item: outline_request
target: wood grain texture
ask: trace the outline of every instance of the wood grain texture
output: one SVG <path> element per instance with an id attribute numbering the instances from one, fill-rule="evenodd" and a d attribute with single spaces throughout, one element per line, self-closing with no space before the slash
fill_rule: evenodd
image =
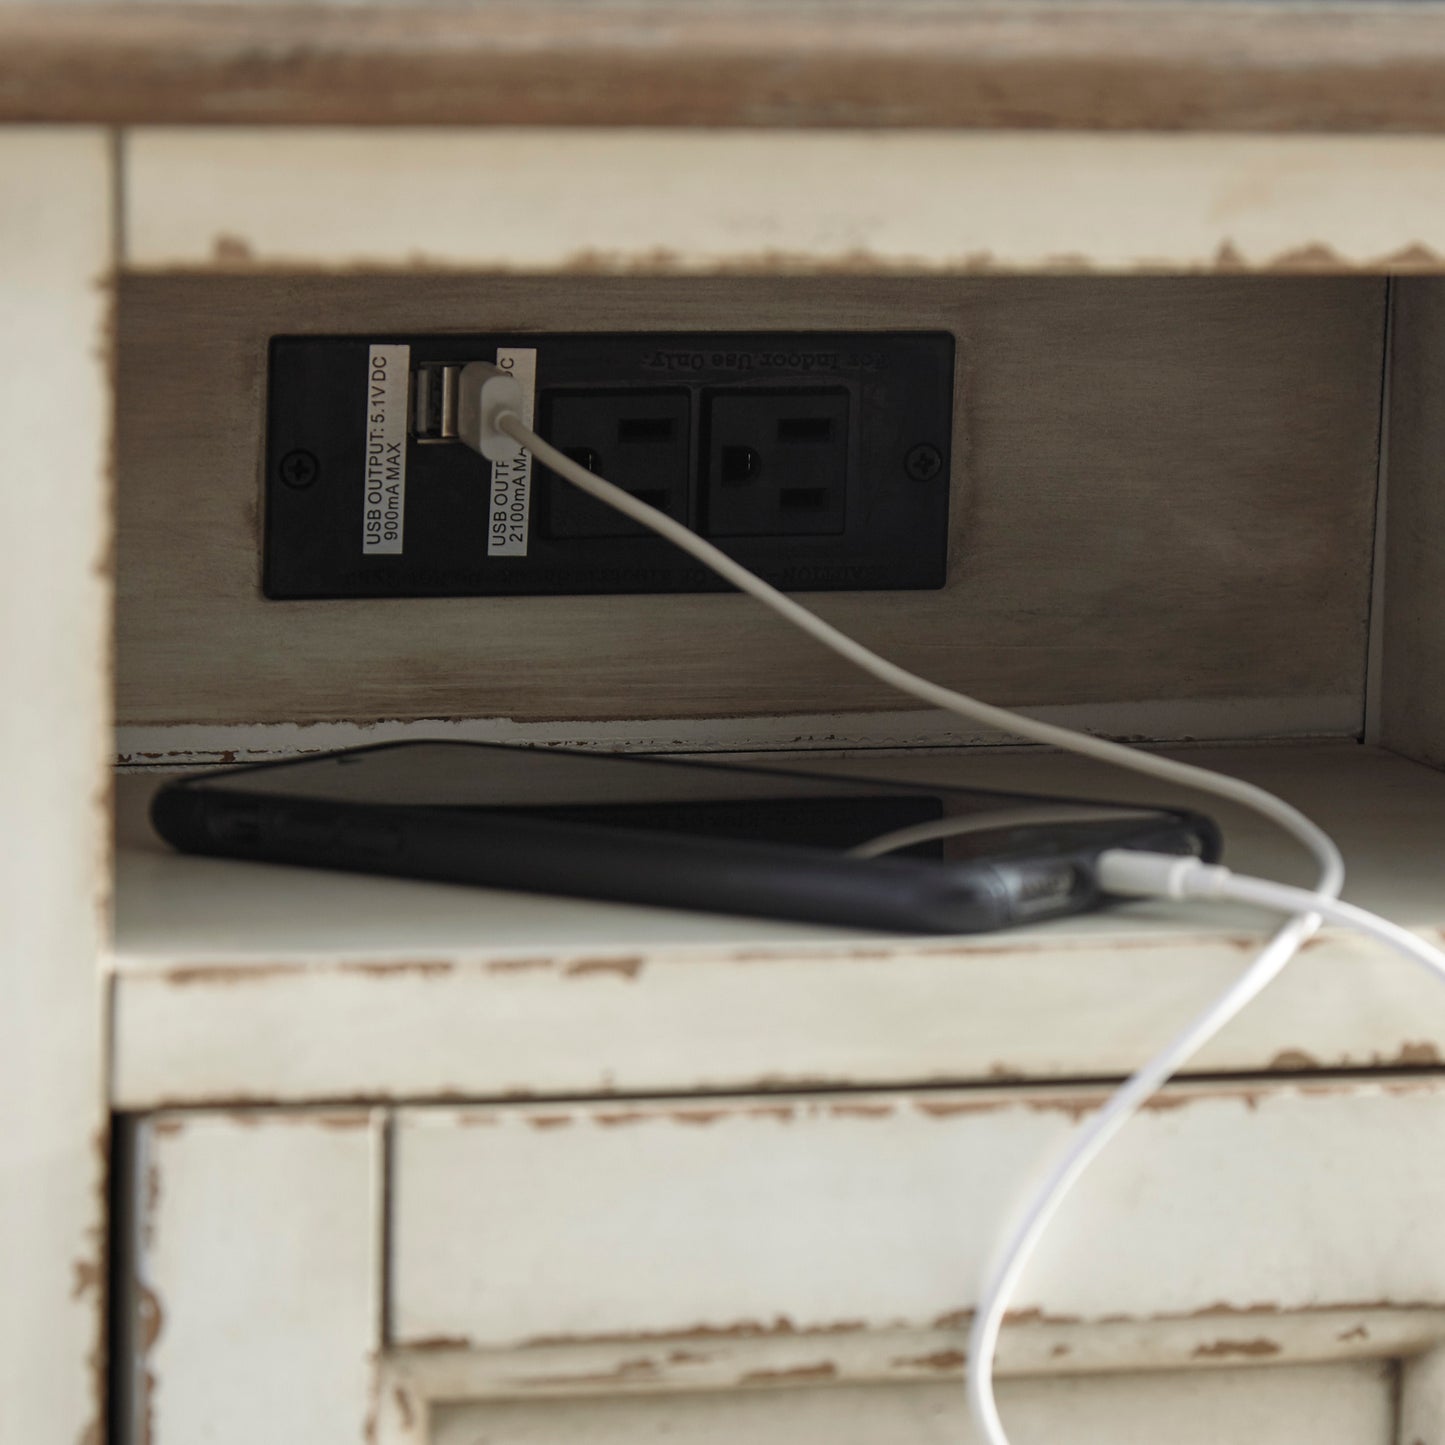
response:
<path id="1" fill-rule="evenodd" d="M 126 1110 L 255 1099 L 276 1102 L 536 1097 L 1124 1076 L 1236 977 L 1271 925 L 1260 913 L 1215 905 L 1136 905 L 999 934 L 925 938 L 175 855 L 144 822 L 154 778 L 120 778 L 114 1098 Z M 1433 940 L 1445 929 L 1445 776 L 1390 754 L 1339 743 L 1182 751 L 1187 760 L 1256 782 L 1294 803 L 1337 838 L 1348 863 L 1347 898 Z M 1206 1072 L 1282 1072 L 1438 1064 L 1445 1056 L 1445 1001 L 1432 978 L 1357 936 L 1329 929 L 1190 1066 Z M 1177 803 L 1178 792 L 1042 750 L 961 749 L 950 754 L 786 760 L 831 771 L 933 783 Z M 1212 799 L 1199 802 L 1224 828 L 1226 858 L 1243 873 L 1305 882 L 1300 851 L 1269 823 Z"/>
<path id="2" fill-rule="evenodd" d="M 900 3 L 847 6 L 731 0 L 681 5 L 653 0 L 497 0 L 474 5 L 25 5 L 0 7 L 0 120 L 205 123 L 479 124 L 1030 127 L 1280 130 L 1439 130 L 1445 127 L 1445 29 L 1435 4 L 1143 3 Z"/>
<path id="3" fill-rule="evenodd" d="M 903 664 L 1006 705 L 1314 698 L 1321 728 L 1338 731 L 1341 698 L 1361 699 L 1384 310 L 1382 282 L 1322 278 L 662 280 L 397 277 L 126 278 L 120 287 L 118 713 L 122 723 L 241 723 L 393 718 L 632 719 L 896 709 L 896 697 L 732 596 L 514 598 L 282 603 L 259 596 L 259 475 L 266 338 L 276 332 L 415 328 L 601 329 L 743 327 L 950 328 L 958 339 L 950 583 L 940 592 L 820 595 L 818 610 Z"/>
<path id="4" fill-rule="evenodd" d="M 1387 746 L 1445 767 L 1445 496 L 1440 459 L 1445 453 L 1445 408 L 1440 381 L 1445 371 L 1445 282 L 1416 279 L 1397 283 L 1393 325 L 1385 569 L 1381 737 Z"/>
<path id="5" fill-rule="evenodd" d="M 103 1428 L 104 1196 L 107 1142 L 104 1001 L 99 964 L 110 884 L 108 397 L 112 196 L 108 139 L 98 131 L 26 128 L 0 133 L 0 332 L 5 338 L 0 414 L 5 459 L 0 474 L 11 553 L 0 575 L 0 990 L 0 1436 L 8 1441 L 98 1442 Z"/>

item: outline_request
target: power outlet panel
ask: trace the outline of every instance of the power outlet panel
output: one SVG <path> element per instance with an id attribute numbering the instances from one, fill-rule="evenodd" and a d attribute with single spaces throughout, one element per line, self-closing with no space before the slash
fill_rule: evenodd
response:
<path id="1" fill-rule="evenodd" d="M 535 429 L 573 459 L 715 541 L 726 552 L 779 587 L 800 591 L 936 588 L 946 580 L 953 384 L 953 337 L 946 333 L 444 334 L 273 338 L 268 381 L 263 591 L 276 599 L 718 591 L 724 585 L 668 543 L 602 505 L 521 452 L 512 462 L 490 464 L 455 438 L 455 387 L 460 366 L 482 359 L 513 369 L 530 397 Z"/>

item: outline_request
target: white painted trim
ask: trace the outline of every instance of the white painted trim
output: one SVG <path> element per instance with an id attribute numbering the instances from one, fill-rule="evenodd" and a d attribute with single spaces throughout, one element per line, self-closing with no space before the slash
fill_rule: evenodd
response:
<path id="1" fill-rule="evenodd" d="M 322 1113 L 239 1113 L 223 1117 L 188 1114 L 152 1117 L 139 1125 L 145 1164 L 133 1243 L 136 1288 L 150 1312 L 140 1331 L 138 1371 L 140 1391 L 137 1437 L 115 1444 L 252 1445 L 257 1442 L 351 1445 L 372 1438 L 367 1424 L 376 1407 L 369 1390 L 375 1375 L 376 1201 L 374 1190 L 379 1118 L 359 1111 Z"/>
<path id="2" fill-rule="evenodd" d="M 831 1343 L 875 1328 L 959 1329 L 976 1303 L 992 1246 L 1032 1177 L 1106 1091 L 1036 1088 L 806 1095 L 397 1111 L 393 1345 L 468 1344 L 481 1351 L 612 1341 L 693 1333 L 706 1354 L 712 1339 L 763 1335 L 780 1315 L 793 1335 L 813 1334 L 814 1360 L 831 1361 Z M 1445 1163 L 1432 1145 L 1445 1121 L 1445 1082 L 1438 1077 L 1269 1083 L 1233 1081 L 1171 1086 L 1138 1115 L 1079 1184 L 1019 1284 L 1017 1313 L 1088 1324 L 1216 1315 L 1216 1340 L 1271 1339 L 1269 1317 L 1308 1309 L 1445 1305 Z M 1106 1361 L 1103 1338 L 1093 1348 L 1096 1369 Z"/>
<path id="3" fill-rule="evenodd" d="M 98 1439 L 103 1429 L 101 1389 L 106 1129 L 103 998 L 97 960 L 105 942 L 109 885 L 110 580 L 107 487 L 110 404 L 107 372 L 112 228 L 111 159 L 104 130 L 21 126 L 0 131 L 0 328 L 6 356 L 0 402 L 7 554 L 0 576 L 0 854 L 0 1299 L 0 1438 L 22 1441 Z"/>
<path id="4" fill-rule="evenodd" d="M 841 1379 L 855 1349 L 813 1339 L 741 1372 L 752 1377 L 740 1389 L 652 1392 L 634 1384 L 613 1387 L 600 1366 L 592 1396 L 473 1399 L 451 1393 L 429 1402 L 409 1389 L 406 1377 L 390 1372 L 390 1389 L 411 1414 L 412 1428 L 380 1435 L 378 1445 L 548 1445 L 560 1441 L 623 1445 L 665 1440 L 670 1445 L 712 1445 L 740 1440 L 748 1445 L 875 1445 L 881 1441 L 982 1445 L 969 1417 L 963 1387 L 941 1370 L 905 1381 L 875 1376 Z M 1262 1445 L 1393 1445 L 1394 1395 L 1391 1364 L 1370 1358 L 1284 1366 L 1271 1354 L 1270 1369 L 1236 1360 L 1223 1367 L 1174 1371 L 1069 1373 L 1000 1380 L 999 1403 L 1012 1440 L 1053 1445 L 1210 1445 L 1245 1441 Z M 634 1345 L 608 1362 L 626 1376 L 640 1376 L 655 1355 Z M 1259 1334 L 1237 1338 L 1203 1335 L 1203 1350 L 1258 1347 Z M 928 1350 L 928 1343 L 907 1337 L 893 1342 L 899 1351 Z M 1438 1434 L 1428 1439 L 1399 1436 L 1399 1445 L 1437 1445 Z M 677 1345 L 684 1357 L 699 1354 L 697 1340 Z M 944 1359 L 957 1352 L 957 1343 L 930 1353 Z M 1099 1334 L 1123 1333 L 1123 1328 L 1098 1326 Z M 1288 1348 L 1287 1340 L 1270 1338 L 1266 1344 Z M 1069 1353 L 1073 1344 L 1061 1339 L 1056 1347 Z M 786 1357 L 797 1364 L 771 1364 Z"/>
<path id="5" fill-rule="evenodd" d="M 992 271 L 1439 270 L 1445 267 L 1445 137 L 1037 132 L 685 130 L 651 129 L 279 129 L 146 128 L 126 133 L 128 268 L 435 267 L 584 273 L 705 273 L 731 270 L 967 273 Z"/>
<path id="6" fill-rule="evenodd" d="M 391 1385 L 409 1391 L 416 1409 L 433 1401 L 532 1400 L 736 1389 L 763 1370 L 781 1379 L 816 1362 L 823 1351 L 833 1366 L 830 1384 L 962 1380 L 965 1327 L 947 1329 L 871 1329 L 832 1333 L 745 1333 L 702 1340 L 686 1335 L 611 1342 L 533 1346 L 519 1351 L 448 1347 L 393 1350 L 384 1362 Z M 1231 1369 L 1260 1356 L 1217 1347 L 1220 1337 L 1243 1329 L 1239 1316 L 1223 1310 L 1186 1317 L 1070 1322 L 1031 1317 L 1012 1323 L 1001 1338 L 997 1374 L 1007 1379 L 1096 1373 Z M 1368 1307 L 1263 1312 L 1251 1322 L 1276 1348 L 1265 1355 L 1271 1368 L 1294 1364 L 1414 1356 L 1445 1343 L 1445 1309 Z"/>

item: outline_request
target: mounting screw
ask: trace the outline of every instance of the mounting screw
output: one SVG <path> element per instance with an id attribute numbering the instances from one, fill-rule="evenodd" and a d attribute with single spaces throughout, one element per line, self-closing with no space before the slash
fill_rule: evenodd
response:
<path id="1" fill-rule="evenodd" d="M 906 473 L 911 479 L 919 481 L 928 481 L 938 476 L 943 467 L 943 457 L 937 448 L 927 444 L 919 444 L 912 447 L 905 456 L 904 465 Z"/>
<path id="2" fill-rule="evenodd" d="M 281 458 L 278 468 L 278 473 L 282 481 L 288 486 L 299 489 L 310 486 L 319 477 L 320 469 L 318 459 L 310 452 L 300 448 L 287 453 Z"/>

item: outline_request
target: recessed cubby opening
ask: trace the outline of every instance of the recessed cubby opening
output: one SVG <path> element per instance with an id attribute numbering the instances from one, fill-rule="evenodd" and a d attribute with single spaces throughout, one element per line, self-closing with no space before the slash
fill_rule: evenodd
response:
<path id="1" fill-rule="evenodd" d="M 261 595 L 263 386 L 269 337 L 307 332 L 392 334 L 409 329 L 620 330 L 877 328 L 951 331 L 956 351 L 947 579 L 936 591 L 816 593 L 824 615 L 906 666 L 1000 704 L 1061 711 L 1111 732 L 1154 740 L 1361 736 L 1365 726 L 1371 618 L 1379 625 L 1376 539 L 1389 286 L 1383 277 L 606 278 L 266 274 L 127 276 L 119 284 L 117 752 L 248 756 L 268 729 L 462 721 L 504 734 L 656 745 L 665 732 L 684 747 L 978 742 L 847 669 L 732 594 L 693 594 L 272 602 Z M 702 443 L 676 440 L 673 392 L 586 443 L 606 476 L 608 442 L 639 456 Z M 815 460 L 848 407 L 821 390 L 775 421 L 777 471 L 791 454 Z M 816 519 L 834 503 L 802 474 L 734 483 L 778 488 L 778 514 Z M 585 535 L 613 524 L 578 511 L 540 520 Z M 797 592 L 807 595 L 809 535 L 797 538 Z M 670 500 L 662 477 L 637 480 L 648 501 Z M 848 504 L 867 511 L 867 477 Z M 561 395 L 542 410 L 589 404 Z"/>
<path id="2" fill-rule="evenodd" d="M 259 594 L 261 402 L 267 339 L 273 334 L 506 325 L 537 329 L 864 328 L 951 330 L 957 351 L 948 578 L 938 591 L 830 593 L 809 599 L 826 616 L 904 665 L 990 700 L 1193 755 L 1278 788 L 1335 828 L 1353 862 L 1358 897 L 1411 926 L 1434 925 L 1445 820 L 1439 693 L 1425 664 L 1445 647 L 1427 606 L 1441 585 L 1425 539 L 1441 536 L 1442 510 L 1426 465 L 1442 425 L 1424 379 L 1445 349 L 1445 282 L 1349 277 L 682 279 L 256 275 L 125 277 L 119 287 L 117 726 L 122 833 L 117 904 L 122 1097 L 143 1105 L 178 1043 L 152 1016 L 179 996 L 164 980 L 201 958 L 201 985 L 184 993 L 200 1088 L 209 1029 L 236 1025 L 236 1011 L 209 983 L 305 955 L 318 960 L 314 986 L 347 991 L 342 958 L 503 958 L 530 950 L 558 960 L 610 952 L 651 959 L 692 947 L 720 955 L 767 946 L 782 960 L 845 946 L 832 930 L 185 858 L 166 853 L 144 824 L 145 801 L 164 767 L 241 762 L 394 737 L 431 736 L 680 752 L 757 753 L 831 767 L 1135 799 L 1158 791 L 1092 766 L 1000 746 L 1001 739 L 914 707 L 820 652 L 734 594 L 273 603 Z M 1133 909 L 1009 936 L 1005 945 L 1091 953 L 1146 936 L 1182 943 L 1181 966 L 1206 972 L 1222 938 L 1263 926 L 1235 915 Z M 1234 861 L 1282 876 L 1303 877 L 1288 843 L 1224 809 Z M 345 1049 L 295 1088 L 345 1095 L 359 1036 L 347 1025 Z M 814 448 L 830 413 L 819 403 L 803 429 L 778 421 L 779 452 Z M 671 444 L 643 412 L 619 445 Z M 1067 1073 L 1124 1067 L 1082 1049 L 1056 1065 Z M 1263 1064 L 1277 1025 L 1267 1021 L 1239 1058 Z M 484 1092 L 498 1081 L 451 1059 L 467 1088 Z M 896 940 L 890 957 L 937 958 L 926 946 Z M 719 1079 L 755 1084 L 744 1065 L 719 1061 Z M 1349 1063 L 1357 1050 L 1320 1042 L 1320 1058 Z M 420 1074 L 405 1085 L 417 1097 L 443 1084 Z M 784 500 L 806 508 L 808 488 L 784 485 Z M 939 1067 L 969 1078 L 983 1056 Z M 241 1074 L 205 1086 L 245 1093 Z"/>

